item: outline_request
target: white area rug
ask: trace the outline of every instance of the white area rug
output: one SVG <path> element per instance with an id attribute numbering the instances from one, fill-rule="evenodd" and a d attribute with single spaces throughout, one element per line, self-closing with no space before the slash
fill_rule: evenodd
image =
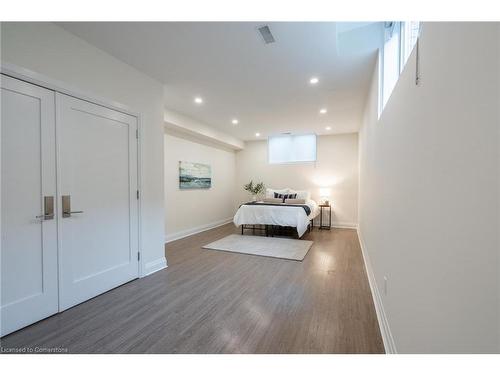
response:
<path id="1" fill-rule="evenodd" d="M 293 260 L 302 261 L 313 244 L 313 241 L 268 237 L 232 234 L 221 239 L 204 246 L 203 249 L 217 250 L 255 255 Z"/>

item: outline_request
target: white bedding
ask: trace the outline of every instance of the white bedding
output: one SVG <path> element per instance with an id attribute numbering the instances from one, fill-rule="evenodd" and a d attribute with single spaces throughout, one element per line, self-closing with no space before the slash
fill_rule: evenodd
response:
<path id="1" fill-rule="evenodd" d="M 306 231 L 310 221 L 317 216 L 319 212 L 319 208 L 315 201 L 309 199 L 305 201 L 311 210 L 310 215 L 307 215 L 303 207 L 292 207 L 284 205 L 280 206 L 262 205 L 242 205 L 235 214 L 233 221 L 236 226 L 243 225 L 261 224 L 274 225 L 296 227 L 300 238 Z"/>

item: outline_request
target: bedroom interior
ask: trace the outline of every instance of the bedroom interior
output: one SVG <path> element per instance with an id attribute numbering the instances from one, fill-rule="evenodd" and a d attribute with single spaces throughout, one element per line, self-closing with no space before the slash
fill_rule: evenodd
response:
<path id="1" fill-rule="evenodd" d="M 0 346 L 4 353 L 28 353 L 43 347 L 46 353 L 279 354 L 393 354 L 500 353 L 499 219 L 500 22 L 369 22 L 1 22 L 2 145 L 2 293 Z"/>

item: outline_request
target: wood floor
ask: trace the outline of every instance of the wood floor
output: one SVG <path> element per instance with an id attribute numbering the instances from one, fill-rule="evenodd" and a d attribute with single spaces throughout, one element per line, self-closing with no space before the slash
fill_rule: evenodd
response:
<path id="1" fill-rule="evenodd" d="M 0 341 L 2 348 L 55 348 L 72 353 L 332 353 L 383 353 L 383 346 L 376 318 L 356 231 L 345 229 L 326 231 L 315 230 L 303 237 L 314 241 L 314 245 L 302 262 L 200 249 L 203 245 L 238 231 L 231 223 L 224 226 L 167 244 L 166 251 L 169 267 L 150 276 L 133 281 L 61 313 L 5 337 Z"/>

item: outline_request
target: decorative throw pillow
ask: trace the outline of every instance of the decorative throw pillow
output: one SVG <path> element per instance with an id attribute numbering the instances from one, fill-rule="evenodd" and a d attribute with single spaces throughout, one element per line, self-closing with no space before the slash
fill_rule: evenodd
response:
<path id="1" fill-rule="evenodd" d="M 305 199 L 285 199 L 285 204 L 305 204 Z"/>
<path id="2" fill-rule="evenodd" d="M 297 194 L 297 199 L 303 199 L 307 200 L 310 199 L 310 192 L 306 190 L 298 190 L 296 191 L 292 189 L 289 189 L 288 194 Z"/>
<path id="3" fill-rule="evenodd" d="M 265 197 L 268 198 L 273 198 L 275 193 L 282 194 L 286 194 L 288 193 L 288 189 L 278 189 L 266 188 L 266 192 Z"/>
<path id="4" fill-rule="evenodd" d="M 274 198 L 281 198 L 283 203 L 284 203 L 286 199 L 296 199 L 297 194 L 280 194 L 275 192 L 274 194 Z"/>
<path id="5" fill-rule="evenodd" d="M 276 204 L 283 203 L 282 199 L 278 198 L 264 198 L 263 201 L 265 203 L 272 203 Z"/>

